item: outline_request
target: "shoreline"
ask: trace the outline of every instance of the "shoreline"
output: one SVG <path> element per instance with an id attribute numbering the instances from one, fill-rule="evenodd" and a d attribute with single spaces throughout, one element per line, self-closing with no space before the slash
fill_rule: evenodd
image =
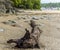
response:
<path id="1" fill-rule="evenodd" d="M 5 14 L 7 13 L 0 13 L 0 17 L 2 14 L 2 16 L 7 15 L 42 15 L 51 14 L 55 14 L 53 15 L 58 14 L 60 14 L 60 11 L 56 10 L 52 11 L 54 10 L 42 10 L 44 11 L 36 10 L 18 10 L 20 11 L 14 14 L 9 13 Z"/>

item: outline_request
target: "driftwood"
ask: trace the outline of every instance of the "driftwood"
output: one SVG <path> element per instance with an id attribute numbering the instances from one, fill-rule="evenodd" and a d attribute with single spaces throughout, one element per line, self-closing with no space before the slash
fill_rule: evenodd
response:
<path id="1" fill-rule="evenodd" d="M 16 43 L 16 46 L 14 47 L 21 48 L 40 48 L 39 43 L 39 39 L 40 35 L 42 32 L 43 31 L 38 28 L 40 27 L 37 27 L 37 26 L 33 20 L 31 20 L 30 23 L 31 28 L 32 27 L 31 33 L 28 29 L 25 29 L 26 33 L 25 33 L 24 37 L 23 37 L 20 39 L 11 39 L 6 42 L 9 43 Z"/>

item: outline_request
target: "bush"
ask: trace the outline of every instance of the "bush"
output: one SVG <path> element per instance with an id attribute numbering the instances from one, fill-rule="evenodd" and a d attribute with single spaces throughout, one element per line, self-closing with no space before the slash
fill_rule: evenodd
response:
<path id="1" fill-rule="evenodd" d="M 10 0 L 13 1 L 14 6 L 18 8 L 29 9 L 40 9 L 41 8 L 40 4 L 40 0 Z"/>

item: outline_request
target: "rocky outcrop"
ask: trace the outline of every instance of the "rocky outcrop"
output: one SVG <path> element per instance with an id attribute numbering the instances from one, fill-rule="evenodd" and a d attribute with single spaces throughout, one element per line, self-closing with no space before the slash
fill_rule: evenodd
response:
<path id="1" fill-rule="evenodd" d="M 13 2 L 10 0 L 0 0 L 0 13 L 15 13 L 16 9 L 17 8 L 13 7 Z"/>

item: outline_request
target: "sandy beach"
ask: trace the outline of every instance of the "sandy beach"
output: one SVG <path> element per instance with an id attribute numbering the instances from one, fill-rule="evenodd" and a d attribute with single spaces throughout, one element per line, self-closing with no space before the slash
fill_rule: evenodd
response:
<path id="1" fill-rule="evenodd" d="M 60 11 L 24 11 L 24 13 L 20 13 L 16 15 L 10 14 L 5 14 L 1 15 L 0 13 L 0 50 L 60 50 Z M 30 30 L 31 29 L 29 25 L 29 21 L 32 19 L 35 20 L 36 24 L 38 24 L 40 29 L 43 31 L 40 37 L 40 41 L 39 39 L 40 44 L 38 44 L 42 47 L 39 49 L 20 49 L 16 48 L 18 49 L 12 48 L 15 44 L 9 44 L 5 43 L 8 41 L 6 40 L 13 39 L 18 39 L 24 36 L 25 31 L 25 27 L 26 28 Z M 16 26 L 13 26 L 14 23 Z M 8 23 L 3 23 L 6 22 Z M 14 22 L 11 22 L 12 21 Z"/>

